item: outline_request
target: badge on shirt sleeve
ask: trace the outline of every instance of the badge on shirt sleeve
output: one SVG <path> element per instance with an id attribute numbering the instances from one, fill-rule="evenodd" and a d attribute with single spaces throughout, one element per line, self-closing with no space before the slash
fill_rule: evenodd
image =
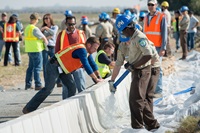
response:
<path id="1" fill-rule="evenodd" d="M 139 44 L 141 47 L 145 47 L 146 45 L 147 44 L 145 39 L 143 38 L 139 40 Z"/>

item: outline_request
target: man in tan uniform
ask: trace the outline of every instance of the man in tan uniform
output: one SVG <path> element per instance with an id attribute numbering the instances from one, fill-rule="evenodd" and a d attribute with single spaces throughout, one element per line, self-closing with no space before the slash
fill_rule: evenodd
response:
<path id="1" fill-rule="evenodd" d="M 187 52 L 188 48 L 187 50 L 186 32 L 188 28 L 190 20 L 188 13 L 188 9 L 189 10 L 187 6 L 183 6 L 182 5 L 181 10 L 183 17 L 179 24 L 180 26 L 180 40 L 183 53 L 182 58 L 179 59 L 182 60 L 186 59 L 186 58 L 188 51 Z"/>
<path id="2" fill-rule="evenodd" d="M 154 50 L 151 49 L 153 48 L 152 44 L 144 34 L 140 31 L 135 28 L 135 22 L 133 22 L 133 18 L 129 16 L 122 15 L 117 18 L 116 22 L 116 26 L 119 32 L 124 34 L 127 38 L 130 38 L 129 51 L 128 63 L 125 64 L 125 68 L 132 72 L 132 79 L 129 97 L 129 103 L 131 114 L 131 124 L 132 128 L 136 129 L 140 129 L 144 128 L 144 124 L 148 131 L 156 129 L 158 129 L 160 125 L 154 117 L 153 112 L 152 113 L 153 108 L 152 103 L 151 105 L 150 100 L 152 100 L 152 95 L 153 97 L 155 87 L 149 87 L 150 85 L 152 71 L 151 73 L 151 63 L 157 61 L 158 59 L 155 60 L 154 56 L 156 52 L 153 53 Z"/>
<path id="3" fill-rule="evenodd" d="M 95 34 L 98 39 L 99 37 L 100 43 L 101 43 L 99 49 L 98 47 L 98 52 L 100 49 L 101 51 L 106 42 L 112 42 L 112 35 L 113 27 L 111 23 L 109 21 L 108 23 L 109 15 L 106 13 L 104 12 L 100 14 L 99 17 L 100 24 L 96 27 Z"/>

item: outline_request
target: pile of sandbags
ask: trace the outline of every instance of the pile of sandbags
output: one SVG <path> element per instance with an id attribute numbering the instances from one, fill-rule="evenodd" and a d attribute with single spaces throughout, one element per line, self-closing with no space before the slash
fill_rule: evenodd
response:
<path id="1" fill-rule="evenodd" d="M 167 76 L 174 72 L 175 70 L 175 64 L 174 66 L 175 62 L 175 57 L 173 56 L 169 57 L 163 57 L 162 64 L 163 75 L 166 76 Z"/>

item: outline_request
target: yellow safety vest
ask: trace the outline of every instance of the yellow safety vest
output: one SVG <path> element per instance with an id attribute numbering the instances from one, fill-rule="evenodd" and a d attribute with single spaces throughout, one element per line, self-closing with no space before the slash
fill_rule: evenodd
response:
<path id="1" fill-rule="evenodd" d="M 96 64 L 97 64 L 99 72 L 101 77 L 104 78 L 106 75 L 111 73 L 111 72 L 108 65 L 100 63 L 98 60 L 99 55 L 103 53 L 106 54 L 103 50 L 100 50 L 97 54 L 95 60 Z"/>
<path id="2" fill-rule="evenodd" d="M 30 24 L 26 27 L 25 32 L 25 40 L 24 38 L 25 42 L 25 52 L 40 52 L 44 50 L 44 45 L 42 40 L 40 39 L 39 39 L 33 35 L 33 30 L 37 27 L 34 25 Z"/>

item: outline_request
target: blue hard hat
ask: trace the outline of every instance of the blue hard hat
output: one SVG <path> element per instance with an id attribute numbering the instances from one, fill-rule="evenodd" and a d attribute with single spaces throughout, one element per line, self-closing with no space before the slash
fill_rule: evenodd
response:
<path id="1" fill-rule="evenodd" d="M 145 17 L 146 16 L 145 12 L 140 12 L 139 17 Z"/>
<path id="2" fill-rule="evenodd" d="M 186 6 L 182 6 L 180 10 L 181 12 L 188 11 L 190 9 Z"/>
<path id="3" fill-rule="evenodd" d="M 118 31 L 120 32 L 126 27 L 127 27 L 130 22 L 133 21 L 133 17 L 125 15 L 123 15 L 119 16 L 116 20 L 115 25 Z"/>
<path id="4" fill-rule="evenodd" d="M 105 15 L 108 13 L 103 12 L 99 15 L 99 19 L 103 19 L 104 20 L 105 19 Z"/>
<path id="5" fill-rule="evenodd" d="M 125 10 L 124 13 L 124 15 L 128 15 L 131 16 L 132 14 L 130 10 Z"/>
<path id="6" fill-rule="evenodd" d="M 72 11 L 70 10 L 66 10 L 64 14 L 66 16 L 73 16 Z"/>
<path id="7" fill-rule="evenodd" d="M 130 37 L 127 37 L 124 35 L 123 34 L 121 31 L 120 34 L 119 40 L 122 42 L 126 42 L 130 40 Z"/>
<path id="8" fill-rule="evenodd" d="M 88 19 L 84 18 L 81 20 L 81 24 L 83 24 L 87 25 L 88 23 Z"/>
<path id="9" fill-rule="evenodd" d="M 162 12 L 162 11 L 160 7 L 156 7 L 156 10 L 160 12 Z"/>
<path id="10" fill-rule="evenodd" d="M 110 18 L 109 14 L 105 13 L 107 14 L 104 14 L 104 18 L 105 20 L 109 20 Z"/>

